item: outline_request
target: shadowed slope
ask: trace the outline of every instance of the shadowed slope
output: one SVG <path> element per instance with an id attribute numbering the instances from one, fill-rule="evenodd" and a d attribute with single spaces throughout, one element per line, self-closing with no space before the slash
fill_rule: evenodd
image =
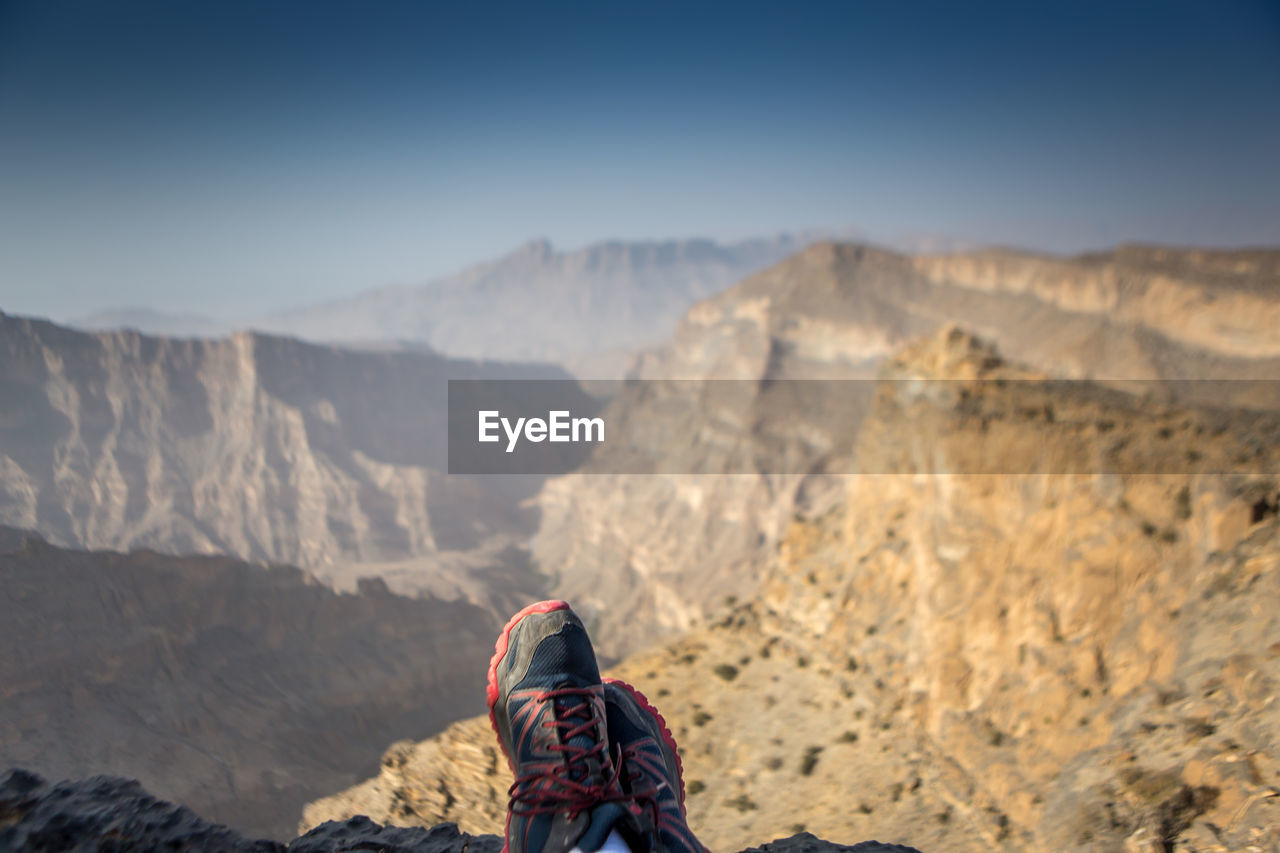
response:
<path id="1" fill-rule="evenodd" d="M 372 772 L 374 758 L 389 740 L 416 731 L 423 737 L 462 715 L 482 710 L 482 673 L 497 621 L 469 604 L 393 596 L 381 581 L 363 581 L 357 594 L 337 594 L 293 568 L 256 566 L 225 557 L 171 557 L 151 552 L 126 554 L 62 550 L 28 535 L 16 549 L 0 556 L 0 708 L 0 765 L 21 765 L 59 777 L 108 772 L 129 774 L 162 795 L 182 801 L 240 829 L 278 834 L 292 830 L 301 803 Z"/>

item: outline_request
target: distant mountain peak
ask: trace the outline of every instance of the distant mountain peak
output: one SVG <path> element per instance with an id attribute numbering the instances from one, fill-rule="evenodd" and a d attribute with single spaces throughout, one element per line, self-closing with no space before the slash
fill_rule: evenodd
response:
<path id="1" fill-rule="evenodd" d="M 726 290 L 747 276 L 773 265 L 821 235 L 778 235 L 726 243 L 705 238 L 598 242 L 572 249 L 558 248 L 546 237 L 533 238 L 500 257 L 420 285 L 379 289 L 343 299 L 276 314 L 253 323 L 258 328 L 318 341 L 414 340 L 428 343 L 439 352 L 463 357 L 585 365 L 596 371 L 621 373 L 631 352 L 666 339 L 692 304 Z"/>
<path id="2" fill-rule="evenodd" d="M 515 250 L 509 257 L 522 258 L 544 261 L 556 254 L 556 250 L 550 240 L 545 237 L 539 237 L 528 240 Z"/>

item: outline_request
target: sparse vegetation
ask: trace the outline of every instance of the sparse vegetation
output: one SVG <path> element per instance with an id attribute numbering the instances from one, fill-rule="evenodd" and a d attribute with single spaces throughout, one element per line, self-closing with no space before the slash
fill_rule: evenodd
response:
<path id="1" fill-rule="evenodd" d="M 1185 520 L 1190 519 L 1192 514 L 1190 489 L 1185 485 L 1179 491 L 1175 499 L 1175 515 L 1181 520 Z"/>
<path id="2" fill-rule="evenodd" d="M 1198 718 L 1186 720 L 1186 728 L 1189 734 L 1195 739 L 1200 739 L 1214 734 L 1217 730 L 1216 726 L 1204 719 Z"/>
<path id="3" fill-rule="evenodd" d="M 1151 771 L 1139 766 L 1131 766 L 1120 769 L 1119 777 L 1121 782 L 1127 790 L 1148 803 L 1157 804 L 1172 797 L 1183 785 L 1178 774 L 1168 771 Z"/>
<path id="4" fill-rule="evenodd" d="M 739 671 L 737 667 L 731 664 L 720 664 L 715 666 L 713 671 L 717 676 L 726 681 L 731 681 L 737 677 Z"/>
<path id="5" fill-rule="evenodd" d="M 705 784 L 700 780 L 695 779 L 689 781 L 686 786 L 686 794 L 690 796 L 698 794 L 705 790 Z"/>
<path id="6" fill-rule="evenodd" d="M 753 801 L 745 793 L 727 801 L 727 805 L 736 809 L 740 812 L 745 812 L 755 810 L 758 808 L 757 804 Z"/>
<path id="7" fill-rule="evenodd" d="M 700 710 L 694 713 L 692 720 L 693 725 L 700 728 L 713 719 L 712 715 L 704 711 Z"/>
<path id="8" fill-rule="evenodd" d="M 810 746 L 806 750 L 802 759 L 800 769 L 801 775 L 808 776 L 812 774 L 817 764 L 819 755 L 823 751 L 823 747 L 819 746 Z"/>

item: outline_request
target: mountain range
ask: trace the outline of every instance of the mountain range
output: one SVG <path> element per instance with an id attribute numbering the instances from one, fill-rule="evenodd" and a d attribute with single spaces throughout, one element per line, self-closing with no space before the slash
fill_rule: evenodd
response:
<path id="1" fill-rule="evenodd" d="M 680 474 L 620 475 L 607 447 L 579 472 L 553 478 L 444 475 L 445 389 L 449 378 L 568 378 L 564 364 L 504 363 L 442 355 L 418 343 L 315 344 L 255 331 L 202 340 L 76 330 L 0 314 L 0 522 L 44 538 L 13 533 L 4 566 L 11 655 L 0 758 L 48 775 L 120 771 L 244 826 L 290 825 L 297 815 L 257 808 L 260 791 L 297 805 L 367 774 L 387 743 L 382 775 L 306 815 L 357 804 L 389 821 L 475 818 L 502 808 L 506 781 L 466 720 L 434 740 L 411 742 L 474 710 L 465 677 L 502 618 L 532 598 L 567 596 L 583 614 L 601 653 L 669 709 L 698 788 L 690 808 L 714 846 L 742 845 L 804 825 L 832 835 L 910 840 L 930 848 L 1159 849 L 1219 831 L 1234 844 L 1265 837 L 1274 713 L 1256 691 L 1270 689 L 1276 483 L 1266 477 L 1079 475 L 1075 479 L 963 477 L 970 454 L 1074 457 L 1066 425 L 1158 459 L 1275 460 L 1270 414 L 1280 408 L 1280 252 L 1131 247 L 1068 258 L 1002 249 L 916 256 L 864 244 L 816 243 L 689 307 L 664 343 L 628 342 L 633 380 L 686 379 L 695 394 L 663 397 L 661 383 L 633 382 L 607 404 L 605 418 L 626 428 L 627 449 Z M 1100 391 L 1048 401 L 1060 388 L 973 393 L 965 404 L 908 418 L 883 395 L 815 403 L 798 417 L 785 379 L 858 379 L 918 383 L 939 379 L 1074 379 Z M 579 269 L 545 245 L 528 247 L 513 268 Z M 517 279 L 474 271 L 460 291 L 498 293 L 518 291 Z M 1125 380 L 1155 380 L 1153 396 L 1117 404 Z M 709 392 L 711 379 L 737 379 L 749 393 L 728 399 Z M 781 457 L 802 460 L 782 475 L 742 461 Z M 244 717 L 254 736 L 235 739 L 223 711 Z M 674 405 L 689 428 L 655 430 Z M 836 474 L 857 469 L 900 474 L 880 481 Z M 856 812 L 823 794 L 857 790 Z M 420 668 L 419 681 L 386 654 Z"/>
<path id="2" fill-rule="evenodd" d="M 422 340 L 441 352 L 460 357 L 561 363 L 603 378 L 617 377 L 632 349 L 662 342 L 689 306 L 778 261 L 810 242 L 813 237 L 781 235 L 727 244 L 706 240 L 598 243 L 576 251 L 557 251 L 547 240 L 535 240 L 498 259 L 422 285 L 382 288 L 351 298 L 260 318 L 253 325 L 267 331 L 325 341 Z"/>
<path id="3" fill-rule="evenodd" d="M 664 341 L 688 307 L 831 233 L 814 231 L 722 243 L 706 239 L 604 242 L 562 252 L 545 239 L 533 240 L 496 259 L 420 284 L 383 287 L 345 298 L 265 315 L 218 321 L 192 314 L 169 314 L 140 308 L 103 311 L 74 320 L 70 325 L 92 331 L 131 330 L 156 335 L 219 337 L 243 328 L 313 341 L 380 348 L 425 346 L 447 355 L 465 359 L 553 362 L 597 378 L 618 378 L 635 350 Z"/>

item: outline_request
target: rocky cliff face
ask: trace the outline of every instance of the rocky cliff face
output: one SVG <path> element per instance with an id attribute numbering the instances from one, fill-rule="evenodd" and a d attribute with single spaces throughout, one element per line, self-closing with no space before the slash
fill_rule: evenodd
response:
<path id="1" fill-rule="evenodd" d="M 1071 259 L 1036 257 L 1010 251 L 987 251 L 913 258 L 913 267 L 929 282 L 995 294 L 1023 295 L 1070 313 L 1102 317 L 1112 326 L 1140 327 L 1178 344 L 1221 358 L 1273 359 L 1280 355 L 1280 343 L 1274 331 L 1280 321 L 1274 286 L 1280 278 L 1280 252 L 1191 250 L 1137 245 Z M 1079 352 L 1072 361 L 1089 376 L 1131 376 L 1137 365 L 1094 362 L 1098 353 Z M 969 318 L 955 318 L 967 327 L 988 334 L 988 329 Z M 1140 348 L 1155 356 L 1152 340 Z M 1025 358 L 1021 352 L 1009 348 L 1010 357 Z"/>
<path id="2" fill-rule="evenodd" d="M 691 411 L 690 428 L 673 435 L 645 429 L 668 399 L 623 394 L 605 418 L 627 426 L 629 443 L 662 460 L 703 460 L 721 455 L 726 442 L 737 442 L 744 455 L 808 454 L 809 474 L 762 477 L 739 465 L 736 477 L 570 475 L 548 481 L 537 499 L 543 514 L 533 548 L 537 566 L 554 579 L 554 590 L 592 614 L 632 614 L 633 619 L 599 622 L 600 646 L 609 655 L 623 655 L 659 635 L 688 628 L 728 594 L 748 595 L 756 588 L 763 563 L 794 513 L 821 512 L 844 488 L 821 473 L 844 465 L 853 453 L 861 409 L 835 400 L 819 403 L 798 418 L 772 380 L 873 378 L 889 354 L 946 324 L 959 324 L 995 342 L 1007 357 L 1057 377 L 1106 380 L 1165 380 L 1160 392 L 1178 399 L 1280 408 L 1279 385 L 1250 385 L 1248 400 L 1233 400 L 1236 384 L 1201 380 L 1280 378 L 1280 252 L 1210 252 L 1134 247 L 1066 260 L 1006 251 L 913 257 L 865 246 L 820 243 L 692 308 L 669 344 L 638 359 L 634 375 L 648 379 L 740 379 L 759 384 L 754 397 L 729 408 L 713 404 Z"/>
<path id="3" fill-rule="evenodd" d="M 171 557 L 148 551 L 127 554 L 62 550 L 32 536 L 0 527 L 0 743 L 0 766 L 21 766 L 57 778 L 112 772 L 138 778 L 152 790 L 243 831 L 279 835 L 292 831 L 303 803 L 355 781 L 376 768 L 376 757 L 389 741 L 414 733 L 426 737 L 456 718 L 482 710 L 482 676 L 499 624 L 490 613 L 464 603 L 394 596 L 381 581 L 363 581 L 355 594 L 338 594 L 295 569 L 248 564 L 228 557 Z M 0 812 L 0 834 L 9 823 Z"/>
<path id="4" fill-rule="evenodd" d="M 888 379 L 952 379 L 949 395 L 913 396 L 909 382 L 885 383 L 859 436 L 855 453 L 895 464 L 902 473 L 846 478 L 840 501 L 816 517 L 789 522 L 763 571 L 757 595 L 719 602 L 710 623 L 623 662 L 613 673 L 640 685 L 671 723 L 684 759 L 691 825 L 714 850 L 803 829 L 830 837 L 876 837 L 932 850 L 1186 851 L 1271 850 L 1280 846 L 1280 713 L 1274 700 L 1280 681 L 1280 422 L 1270 414 L 1146 402 L 1085 383 L 1071 393 L 1003 363 L 992 349 L 951 329 L 885 365 Z M 308 808 L 306 822 L 362 810 L 430 824 L 442 813 L 474 832 L 498 819 L 503 778 L 494 783 L 492 735 L 480 721 L 459 723 L 431 742 L 393 747 L 378 778 Z M 1024 467 L 1018 476 L 973 475 L 974 460 L 998 455 Z M 1213 473 L 1149 474 L 1155 454 L 1180 471 L 1193 450 Z M 1060 473 L 1074 457 L 1102 449 L 1113 456 L 1105 467 L 1090 455 L 1079 473 Z M 1055 390 L 1051 416 L 1046 414 L 1045 389 Z"/>
<path id="5" fill-rule="evenodd" d="M 296 564 L 349 589 L 360 574 L 382 574 L 398 589 L 456 596 L 467 592 L 465 578 L 477 570 L 495 571 L 527 590 L 527 566 L 507 547 L 526 536 L 529 522 L 515 504 L 537 486 L 536 480 L 488 482 L 444 476 L 447 378 L 564 376 L 551 368 L 459 362 L 425 352 L 355 352 L 247 333 L 216 341 L 155 338 L 128 332 L 85 334 L 33 320 L 0 315 L 0 522 L 38 531 L 60 545 L 126 550 L 145 547 L 172 553 L 217 553 Z"/>
<path id="6" fill-rule="evenodd" d="M 1280 375 L 1280 343 L 1276 339 L 1280 251 L 1199 251 L 1133 246 L 1101 254 L 1060 259 L 1009 250 L 911 256 L 862 245 L 820 243 L 692 308 L 669 346 L 649 355 L 641 365 L 641 376 L 758 378 L 769 368 L 806 376 L 810 370 L 850 369 L 889 356 L 906 343 L 953 323 L 998 344 L 1006 357 L 1069 378 L 1221 378 Z"/>

